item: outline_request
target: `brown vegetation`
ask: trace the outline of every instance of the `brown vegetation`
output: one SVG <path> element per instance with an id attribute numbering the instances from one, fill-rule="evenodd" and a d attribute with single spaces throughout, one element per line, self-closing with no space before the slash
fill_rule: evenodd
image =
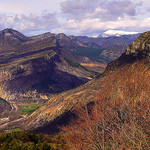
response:
<path id="1" fill-rule="evenodd" d="M 64 133 L 70 135 L 67 137 L 68 145 L 70 145 L 70 149 L 81 149 L 88 150 L 111 149 L 115 150 L 120 149 L 136 149 L 141 150 L 146 149 L 150 149 L 150 142 L 149 138 L 150 134 L 149 131 L 149 127 L 150 119 L 149 112 L 150 84 L 149 86 L 150 78 L 150 71 L 148 66 L 144 62 L 138 62 L 131 65 L 126 66 L 113 73 L 108 74 L 101 84 L 102 89 L 97 93 L 97 99 L 94 103 L 94 105 L 89 108 L 85 107 L 77 110 L 76 112 L 78 119 L 74 121 L 66 127 L 63 127 Z"/>

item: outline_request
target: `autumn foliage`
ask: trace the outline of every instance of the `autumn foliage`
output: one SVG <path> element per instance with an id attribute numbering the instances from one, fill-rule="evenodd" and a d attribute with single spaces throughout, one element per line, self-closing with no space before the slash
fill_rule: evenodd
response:
<path id="1" fill-rule="evenodd" d="M 109 72 L 101 83 L 100 89 L 97 95 L 97 100 L 93 102 L 94 104 L 89 106 L 81 107 L 80 109 L 76 109 L 77 119 L 72 121 L 68 126 L 62 128 L 64 133 L 68 135 L 66 141 L 67 139 L 68 144 L 72 150 L 99 150 L 110 149 L 117 150 L 134 149 L 141 150 L 146 149 L 150 149 L 150 127 L 149 129 L 150 119 L 149 101 L 150 95 L 150 73 L 149 66 L 145 64 L 145 61 L 141 62 L 135 62 L 134 64 L 123 67 L 114 72 Z"/>

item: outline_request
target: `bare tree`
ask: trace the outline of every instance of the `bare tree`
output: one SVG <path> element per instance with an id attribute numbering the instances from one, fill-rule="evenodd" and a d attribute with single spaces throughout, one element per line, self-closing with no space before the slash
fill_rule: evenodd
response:
<path id="1" fill-rule="evenodd" d="M 77 109 L 76 113 L 78 117 L 78 119 L 74 121 L 68 126 L 62 128 L 68 136 L 67 140 L 71 148 L 71 149 L 96 150 L 100 150 L 111 149 L 115 150 L 126 149 L 136 149 L 141 150 L 146 149 L 150 149 L 149 128 L 150 120 L 149 113 L 150 83 L 149 85 L 150 78 L 149 69 L 144 65 L 140 63 L 135 64 L 131 66 L 127 66 L 113 73 L 108 74 L 101 83 L 101 89 L 97 94 L 97 100 L 93 106 Z"/>

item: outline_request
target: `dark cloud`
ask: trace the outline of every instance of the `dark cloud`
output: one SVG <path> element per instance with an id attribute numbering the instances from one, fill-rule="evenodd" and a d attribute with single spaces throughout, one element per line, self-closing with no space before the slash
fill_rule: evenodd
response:
<path id="1" fill-rule="evenodd" d="M 125 15 L 130 16 L 136 16 L 136 10 L 137 6 L 141 5 L 141 2 L 137 3 L 134 3 L 130 0 L 91 0 L 67 0 L 61 3 L 61 7 L 62 13 L 66 15 L 68 19 L 82 20 L 83 19 L 89 18 L 91 19 L 96 18 L 100 18 L 102 21 L 115 20 L 119 17 L 122 17 L 122 19 Z"/>
<path id="2" fill-rule="evenodd" d="M 35 14 L 31 14 L 27 16 L 28 15 L 21 14 L 23 15 L 13 15 L 1 14 L 0 17 L 0 23 L 1 29 L 6 28 L 13 28 L 17 30 L 22 31 L 25 33 L 30 34 L 30 32 L 41 30 L 45 30 L 46 29 L 50 31 L 51 30 L 59 26 L 59 24 L 55 15 L 56 14 L 52 14 L 48 13 L 46 14 L 42 14 L 44 15 L 39 16 Z"/>

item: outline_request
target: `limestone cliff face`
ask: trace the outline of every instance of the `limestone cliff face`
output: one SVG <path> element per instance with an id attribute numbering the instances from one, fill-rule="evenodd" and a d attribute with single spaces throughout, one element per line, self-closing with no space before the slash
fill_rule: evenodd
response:
<path id="1" fill-rule="evenodd" d="M 133 43 L 129 45 L 125 53 L 127 55 L 131 55 L 136 56 L 140 55 L 142 57 L 150 57 L 150 31 L 143 33 L 140 37 L 136 39 Z"/>
<path id="2" fill-rule="evenodd" d="M 57 53 L 52 50 L 48 50 L 42 57 L 42 54 L 40 54 L 40 56 L 31 55 L 33 56 L 29 59 L 26 57 L 19 59 L 8 64 L 8 62 L 6 67 L 1 67 L 0 73 L 1 75 L 1 83 L 0 81 L 1 86 L 1 90 L 0 94 L 2 98 L 7 99 L 14 99 L 14 96 L 16 96 L 28 90 L 33 90 L 32 86 L 41 82 L 42 82 L 43 78 L 47 79 L 46 77 L 48 73 L 46 72 L 54 72 L 52 71 L 54 68 L 54 61 L 59 61 L 59 57 Z M 44 74 L 45 72 L 45 76 Z"/>

